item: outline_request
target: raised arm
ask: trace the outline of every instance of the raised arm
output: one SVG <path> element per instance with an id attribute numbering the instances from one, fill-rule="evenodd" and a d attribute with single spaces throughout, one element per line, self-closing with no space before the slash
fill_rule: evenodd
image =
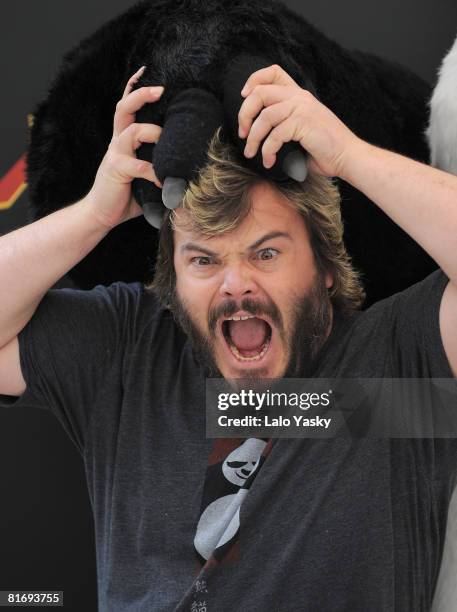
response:
<path id="1" fill-rule="evenodd" d="M 367 195 L 375 203 L 426 250 L 446 274 L 450 280 L 443 294 L 440 309 L 440 327 L 443 344 L 453 373 L 457 377 L 457 177 L 389 151 L 383 150 L 364 142 L 360 141 L 346 154 L 339 176 Z"/>
<path id="2" fill-rule="evenodd" d="M 239 114 L 240 136 L 247 137 L 245 155 L 249 157 L 255 155 L 261 142 L 264 165 L 269 168 L 275 161 L 276 154 L 283 143 L 292 140 L 299 142 L 310 155 L 308 166 L 310 170 L 329 176 L 338 176 L 351 184 L 365 194 L 428 252 L 450 279 L 441 303 L 440 324 L 443 342 L 453 372 L 457 375 L 457 177 L 386 150 L 374 146 L 360 139 L 340 121 L 332 111 L 322 104 L 310 93 L 300 88 L 280 66 L 274 65 L 252 74 L 241 93 L 245 98 Z"/>
<path id="3" fill-rule="evenodd" d="M 143 104 L 156 100 L 162 92 L 144 88 L 131 92 L 131 88 L 138 77 L 138 72 L 128 83 L 114 116 L 113 137 L 107 152 L 99 168 L 93 187 L 85 198 L 38 221 L 0 237 L 0 286 L 4 288 L 0 302 L 0 394 L 13 395 L 24 388 L 19 362 L 17 335 L 30 320 L 46 292 L 64 275 L 93 249 L 113 227 L 142 213 L 141 209 L 131 196 L 131 181 L 136 177 L 146 178 L 160 185 L 150 164 L 137 160 L 133 151 L 143 142 L 157 142 L 162 128 L 153 124 L 134 124 L 135 113 Z"/>

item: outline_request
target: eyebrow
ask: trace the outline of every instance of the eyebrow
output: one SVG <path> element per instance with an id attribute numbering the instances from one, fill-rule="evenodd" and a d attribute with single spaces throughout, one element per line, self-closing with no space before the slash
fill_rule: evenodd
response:
<path id="1" fill-rule="evenodd" d="M 180 252 L 185 253 L 183 252 L 190 251 L 196 251 L 205 253 L 206 255 L 213 256 L 217 256 L 217 253 L 214 252 L 210 250 L 195 243 L 189 242 L 186 243 L 180 247 Z"/>
<path id="2" fill-rule="evenodd" d="M 253 250 L 259 246 L 263 243 L 274 238 L 283 237 L 291 240 L 291 237 L 289 233 L 280 231 L 271 231 L 260 238 L 248 247 L 249 250 Z M 205 255 L 216 257 L 217 253 L 207 248 L 192 242 L 188 242 L 181 246 L 180 250 L 182 253 L 188 251 L 197 251 L 207 254 Z"/>
<path id="3" fill-rule="evenodd" d="M 250 245 L 249 249 L 252 250 L 256 248 L 262 244 L 262 243 L 275 238 L 282 237 L 286 238 L 290 240 L 292 239 L 289 233 L 280 231 L 273 231 L 266 234 L 251 245 Z"/>

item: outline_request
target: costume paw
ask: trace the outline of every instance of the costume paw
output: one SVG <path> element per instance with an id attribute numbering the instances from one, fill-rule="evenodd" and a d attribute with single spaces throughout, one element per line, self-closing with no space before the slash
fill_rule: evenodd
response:
<path id="1" fill-rule="evenodd" d="M 137 158 L 152 162 L 156 175 L 163 185 L 163 190 L 158 189 L 152 182 L 142 179 L 134 179 L 132 186 L 136 200 L 143 208 L 145 217 L 152 226 L 159 227 L 166 208 L 173 209 L 179 206 L 189 181 L 197 177 L 199 169 L 206 164 L 208 143 L 217 129 L 224 121 L 224 111 L 220 102 L 211 92 L 197 88 L 191 88 L 182 91 L 172 99 L 165 113 L 163 128 L 158 142 L 154 145 L 144 143 L 137 151 Z M 136 117 L 143 122 L 152 122 L 153 104 L 147 104 Z"/>
<path id="2" fill-rule="evenodd" d="M 307 172 L 306 157 L 301 146 L 294 142 L 285 143 L 277 153 L 275 163 L 270 169 L 264 168 L 261 151 L 262 142 L 254 158 L 245 158 L 243 153 L 246 142 L 238 136 L 238 114 L 244 99 L 240 93 L 251 74 L 272 64 L 268 58 L 245 54 L 241 54 L 234 59 L 227 68 L 223 88 L 225 116 L 230 136 L 236 144 L 247 164 L 258 173 L 276 181 L 284 181 L 291 178 L 302 183 L 306 178 Z"/>

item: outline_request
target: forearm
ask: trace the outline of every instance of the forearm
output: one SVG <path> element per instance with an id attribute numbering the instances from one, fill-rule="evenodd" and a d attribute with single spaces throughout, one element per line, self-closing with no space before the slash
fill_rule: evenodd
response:
<path id="1" fill-rule="evenodd" d="M 420 245 L 439 265 L 454 284 L 457 284 L 457 177 L 391 152 L 376 147 L 362 141 L 357 141 L 351 154 L 347 157 L 341 177 L 363 193 L 376 204 Z"/>
<path id="2" fill-rule="evenodd" d="M 97 221 L 86 199 L 82 200 L 55 212 L 31 224 L 0 237 L 0 285 L 2 292 L 0 303 L 0 348 L 5 345 L 18 334 L 30 319 L 45 293 L 63 276 L 92 250 L 109 231 Z"/>

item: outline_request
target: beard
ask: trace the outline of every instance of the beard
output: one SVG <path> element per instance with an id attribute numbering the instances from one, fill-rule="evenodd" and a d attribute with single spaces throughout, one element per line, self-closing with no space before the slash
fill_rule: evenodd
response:
<path id="1" fill-rule="evenodd" d="M 174 290 L 168 306 L 175 319 L 188 337 L 197 360 L 205 370 L 207 377 L 223 377 L 216 363 L 214 345 L 216 339 L 215 330 L 217 322 L 221 316 L 230 317 L 240 309 L 254 315 L 268 315 L 278 330 L 288 355 L 288 362 L 282 377 L 288 378 L 305 377 L 305 371 L 309 371 L 326 338 L 332 318 L 332 307 L 326 286 L 324 274 L 318 272 L 312 286 L 304 295 L 295 296 L 290 307 L 290 331 L 286 333 L 283 322 L 283 318 L 276 304 L 271 300 L 265 303 L 247 297 L 239 302 L 229 299 L 209 313 L 208 334 L 203 333 L 194 322 L 187 307 Z M 266 377 L 266 369 L 261 367 L 254 370 L 240 370 L 240 378 L 257 380 Z"/>

